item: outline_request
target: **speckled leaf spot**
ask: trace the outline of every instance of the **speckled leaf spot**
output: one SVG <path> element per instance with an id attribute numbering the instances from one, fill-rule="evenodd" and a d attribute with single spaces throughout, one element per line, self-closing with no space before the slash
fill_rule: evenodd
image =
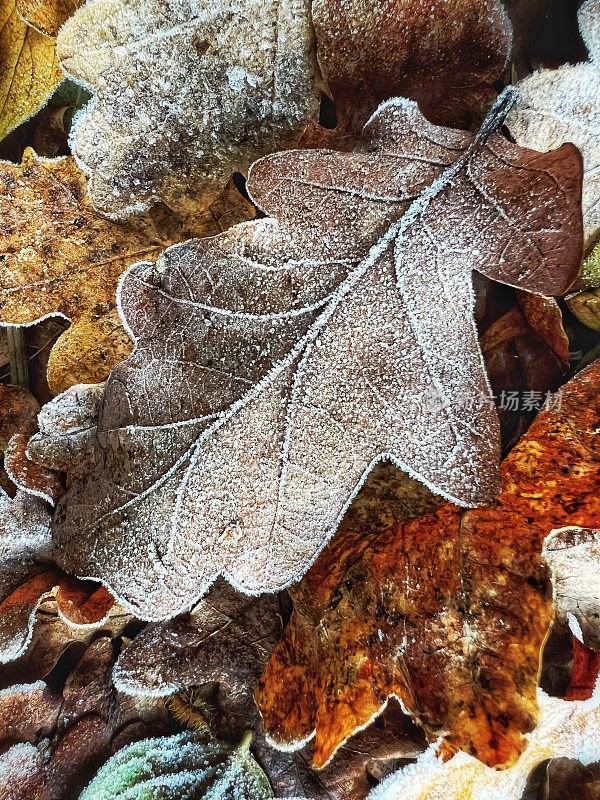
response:
<path id="1" fill-rule="evenodd" d="M 582 153 L 584 165 L 583 194 L 583 215 L 587 247 L 593 245 L 600 235 L 600 0 L 586 0 L 579 10 L 578 17 L 581 34 L 589 52 L 588 62 L 541 70 L 529 76 L 519 83 L 516 103 L 506 119 L 512 135 L 520 145 L 545 151 L 569 141 L 576 145 Z"/>
<path id="2" fill-rule="evenodd" d="M 158 199 L 179 210 L 196 210 L 214 201 L 232 172 L 246 169 L 255 158 L 293 144 L 311 118 L 316 117 L 323 84 L 317 69 L 309 0 L 116 0 L 98 0 L 81 8 L 61 30 L 56 46 L 64 71 L 95 93 L 92 101 L 75 120 L 71 140 L 72 151 L 82 169 L 91 176 L 89 191 L 95 207 L 119 217 L 146 207 Z"/>
<path id="3" fill-rule="evenodd" d="M 57 507 L 53 528 L 55 558 L 72 573 L 99 578 L 142 618 L 155 619 L 175 615 L 203 594 L 219 573 L 246 594 L 277 590 L 299 579 L 322 549 L 375 462 L 387 458 L 441 494 L 467 507 L 489 501 L 498 491 L 499 435 L 472 315 L 471 270 L 531 291 L 564 292 L 577 273 L 581 251 L 581 159 L 571 144 L 544 156 L 511 144 L 498 132 L 511 97 L 508 91 L 494 107 L 478 135 L 431 126 L 409 100 L 385 103 L 366 128 L 364 147 L 359 152 L 297 151 L 268 157 L 253 166 L 248 187 L 256 203 L 271 217 L 238 226 L 218 236 L 169 248 L 155 264 L 134 265 L 120 284 L 120 311 L 136 342 L 134 353 L 111 373 L 98 418 L 96 464 Z"/>

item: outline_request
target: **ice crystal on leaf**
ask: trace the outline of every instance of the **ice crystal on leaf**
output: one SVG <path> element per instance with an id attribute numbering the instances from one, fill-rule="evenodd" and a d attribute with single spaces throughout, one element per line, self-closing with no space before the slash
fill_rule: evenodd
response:
<path id="1" fill-rule="evenodd" d="M 318 555 L 375 462 L 387 458 L 445 496 L 469 507 L 489 501 L 498 491 L 499 435 L 473 319 L 472 269 L 523 289 L 550 294 L 565 291 L 576 275 L 581 259 L 581 159 L 573 145 L 543 155 L 513 145 L 498 132 L 511 98 L 510 91 L 499 100 L 477 135 L 431 126 L 411 101 L 386 102 L 366 127 L 364 144 L 358 152 L 294 151 L 265 158 L 253 166 L 248 187 L 256 203 L 271 217 L 243 224 L 211 239 L 195 240 L 168 249 L 156 263 L 133 266 L 120 283 L 120 310 L 136 344 L 134 353 L 111 373 L 98 417 L 95 464 L 58 506 L 53 525 L 54 555 L 69 572 L 102 580 L 137 614 L 147 619 L 167 618 L 190 606 L 220 574 L 247 594 L 278 590 L 299 578 Z"/>
<path id="2" fill-rule="evenodd" d="M 233 170 L 245 170 L 255 158 L 294 143 L 310 117 L 316 116 L 322 83 L 317 69 L 309 0 L 132 0 L 98 0 L 83 7 L 61 30 L 56 46 L 64 72 L 94 90 L 94 99 L 75 121 L 72 137 L 72 151 L 83 170 L 92 176 L 89 193 L 97 208 L 120 216 L 160 200 L 179 211 L 209 204 L 218 195 Z"/>
<path id="3" fill-rule="evenodd" d="M 565 65 L 557 69 L 547 69 L 536 72 L 517 84 L 517 100 L 507 119 L 507 124 L 516 141 L 523 146 L 545 151 L 567 142 L 573 142 L 582 153 L 584 165 L 583 192 L 583 212 L 586 241 L 589 246 L 600 236 L 600 91 L 600 0 L 587 0 L 581 6 L 578 16 L 581 34 L 589 52 L 589 61 L 573 65 Z"/>
<path id="4" fill-rule="evenodd" d="M 432 745 L 416 762 L 391 776 L 371 792 L 367 800 L 489 800 L 520 800 L 526 787 L 528 775 L 542 761 L 556 757 L 576 759 L 585 765 L 600 760 L 600 685 L 597 685 L 592 698 L 582 701 L 566 701 L 548 696 L 540 689 L 538 700 L 541 712 L 538 726 L 529 736 L 526 748 L 514 766 L 505 770 L 494 770 L 461 751 L 447 762 L 436 756 L 436 744 Z"/>

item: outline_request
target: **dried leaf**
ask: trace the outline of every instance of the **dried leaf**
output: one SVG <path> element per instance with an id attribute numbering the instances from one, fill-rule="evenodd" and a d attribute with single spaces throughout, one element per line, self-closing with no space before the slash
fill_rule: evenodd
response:
<path id="1" fill-rule="evenodd" d="M 447 503 L 432 514 L 392 525 L 385 531 L 343 527 L 297 587 L 290 589 L 296 609 L 258 687 L 257 698 L 268 734 L 282 745 L 302 742 L 316 731 L 315 767 L 325 765 L 345 738 L 379 713 L 390 695 L 398 696 L 408 710 L 430 731 L 445 732 L 445 752 L 460 748 L 491 765 L 511 763 L 520 754 L 523 734 L 533 728 L 537 714 L 536 695 L 541 651 L 553 614 L 547 574 L 541 557 L 542 541 L 557 524 L 596 525 L 600 519 L 600 441 L 596 433 L 600 420 L 600 361 L 565 386 L 560 410 L 544 410 L 502 464 L 503 493 L 490 507 L 463 512 Z"/>
<path id="2" fill-rule="evenodd" d="M 191 733 L 182 733 L 174 736 L 143 740 L 122 750 L 105 764 L 82 794 L 80 800 L 158 800 L 165 798 L 187 800 L 212 796 L 221 800 L 267 800 L 274 797 L 267 778 L 250 753 L 251 735 L 245 736 L 238 745 L 231 745 L 214 739 L 207 741 Z"/>
<path id="3" fill-rule="evenodd" d="M 580 760 L 584 765 L 600 760 L 600 692 L 597 688 L 590 700 L 570 702 L 550 697 L 539 691 L 540 718 L 536 729 L 528 738 L 527 746 L 514 766 L 509 769 L 499 771 L 486 766 L 463 751 L 446 762 L 436 756 L 436 744 L 432 746 L 414 765 L 410 765 L 387 779 L 369 795 L 369 800 L 432 800 L 436 798 L 452 798 L 456 800 L 520 800 L 527 783 L 527 778 L 532 769 L 546 759 L 559 756 Z"/>
<path id="4" fill-rule="evenodd" d="M 312 0 L 312 15 L 317 41 L 319 62 L 337 105 L 361 103 L 364 123 L 379 102 L 394 96 L 404 96 L 417 101 L 428 118 L 442 125 L 468 120 L 481 113 L 495 93 L 493 86 L 505 65 L 511 46 L 511 27 L 502 4 L 496 0 L 459 0 L 450 4 L 441 0 L 425 3 L 420 0 L 401 0 L 392 4 L 383 0 Z"/>
<path id="5" fill-rule="evenodd" d="M 591 697 L 595 688 L 600 670 L 600 653 L 584 644 L 576 635 L 573 639 L 573 666 L 570 684 L 564 698 L 570 700 L 584 700 Z"/>
<path id="6" fill-rule="evenodd" d="M 584 165 L 583 194 L 583 211 L 586 247 L 593 245 L 600 233 L 600 99 L 597 86 L 600 82 L 600 36 L 598 32 L 598 20 L 600 16 L 600 0 L 585 0 L 579 11 L 579 23 L 582 36 L 589 51 L 590 61 L 574 65 L 566 65 L 554 70 L 542 70 L 526 78 L 518 84 L 517 100 L 507 119 L 507 125 L 517 142 L 523 146 L 542 151 L 557 147 L 567 141 L 575 144 L 582 153 Z"/>
<path id="7" fill-rule="evenodd" d="M 24 742 L 35 743 L 41 739 L 48 736 L 55 728 L 62 703 L 61 698 L 51 691 L 42 680 L 32 684 L 15 686 L 0 692 L 0 748 L 4 750 L 8 747 L 18 742 Z"/>
<path id="8" fill-rule="evenodd" d="M 48 383 L 55 394 L 77 383 L 103 381 L 114 366 L 129 354 L 133 345 L 115 310 L 117 281 L 126 268 L 142 258 L 155 258 L 168 245 L 187 235 L 188 225 L 158 209 L 154 215 L 126 222 L 116 222 L 100 215 L 92 208 L 87 193 L 87 180 L 71 157 L 54 160 L 39 159 L 31 149 L 26 149 L 21 166 L 5 163 L 0 170 L 0 252 L 4 255 L 2 284 L 0 288 L 0 322 L 24 325 L 54 314 L 62 315 L 74 322 L 53 347 L 48 366 Z M 255 209 L 229 186 L 216 204 L 203 215 L 197 215 L 188 222 L 199 235 L 209 235 L 220 232 L 224 224 L 249 218 Z"/>
<path id="9" fill-rule="evenodd" d="M 53 39 L 28 26 L 19 16 L 16 0 L 1 0 L 0 5 L 0 139 L 37 111 L 43 105 L 63 76 L 57 58 Z"/>
<path id="10" fill-rule="evenodd" d="M 270 157 L 254 165 L 248 187 L 263 209 L 278 216 L 238 226 L 221 235 L 170 248 L 155 265 L 141 263 L 127 272 L 120 289 L 121 314 L 136 340 L 135 352 L 111 373 L 96 430 L 96 462 L 84 482 L 73 486 L 57 510 L 53 528 L 55 557 L 72 574 L 100 577 L 132 612 L 145 619 L 172 617 L 204 593 L 219 573 L 247 593 L 280 589 L 298 579 L 318 554 L 375 462 L 393 460 L 439 493 L 471 506 L 489 500 L 498 491 L 498 420 L 492 406 L 472 315 L 471 269 L 529 289 L 559 292 L 567 287 L 578 269 L 580 256 L 579 157 L 570 145 L 545 156 L 522 150 L 497 134 L 509 96 L 500 101 L 479 136 L 431 126 L 408 100 L 386 103 L 366 130 L 368 153 L 296 151 Z"/>
<path id="11" fill-rule="evenodd" d="M 19 490 L 13 499 L 0 490 L 0 515 L 4 524 L 0 535 L 0 663 L 16 659 L 24 652 L 32 637 L 36 610 L 45 599 L 54 598 L 62 615 L 73 625 L 101 625 L 114 601 L 104 587 L 78 581 L 66 575 L 49 561 L 50 537 L 49 524 L 50 516 L 45 503 Z"/>
<path id="12" fill-rule="evenodd" d="M 116 692 L 109 679 L 120 644 L 103 635 L 92 643 L 68 678 L 62 692 L 60 713 L 52 730 L 47 732 L 43 726 L 48 715 L 43 706 L 39 711 L 33 703 L 28 706 L 29 730 L 22 731 L 19 744 L 15 744 L 0 756 L 0 797 L 10 800 L 17 798 L 25 800 L 74 800 L 97 769 L 111 754 L 125 745 L 151 735 L 164 734 L 167 730 L 167 712 L 161 700 L 133 700 Z M 6 697 L 15 692 L 17 697 L 29 687 L 15 686 L 3 693 Z M 3 716 L 0 722 L 0 739 L 10 721 Z M 29 735 L 38 723 L 38 735 Z"/>
<path id="13" fill-rule="evenodd" d="M 569 308 L 578 319 L 585 325 L 595 331 L 600 331 L 600 289 L 595 289 L 576 293 L 567 296 L 566 301 Z"/>
<path id="14" fill-rule="evenodd" d="M 27 390 L 20 387 L 0 384 L 0 451 L 3 451 L 3 467 L 8 478 L 17 488 L 41 498 L 53 504 L 63 494 L 63 488 L 56 474 L 51 470 L 30 460 L 27 454 L 27 445 L 31 436 L 37 429 L 37 415 L 40 409 L 38 402 Z"/>
<path id="15" fill-rule="evenodd" d="M 555 605 L 558 619 L 565 623 L 576 624 L 581 641 L 600 650 L 600 576 L 597 571 L 600 560 L 600 531 L 596 530 L 566 527 L 554 531 L 544 540 L 543 555 L 551 570 Z"/>
<path id="16" fill-rule="evenodd" d="M 83 4 L 82 0 L 16 0 L 17 11 L 20 17 L 29 25 L 47 36 L 56 37 L 60 28 L 75 12 Z"/>
<path id="17" fill-rule="evenodd" d="M 585 766 L 573 759 L 561 758 L 555 758 L 547 762 L 542 772 L 542 783 L 537 785 L 538 793 L 531 793 L 530 785 L 521 800 L 571 800 L 575 797 L 579 800 L 598 800 L 600 796 L 600 763 Z M 534 772 L 534 777 L 538 772 L 537 768 Z M 532 779 L 530 775 L 530 784 Z"/>
<path id="18" fill-rule="evenodd" d="M 142 209 L 159 199 L 178 211 L 208 206 L 217 196 L 234 170 L 245 171 L 254 158 L 295 143 L 309 118 L 316 116 L 322 83 L 317 70 L 309 1 L 246 0 L 242 5 L 226 0 L 204 2 L 153 0 L 99 0 L 81 8 L 62 29 L 56 42 L 64 72 L 93 90 L 95 97 L 76 121 L 72 134 L 72 151 L 85 172 L 91 175 L 90 194 L 96 208 L 120 216 Z"/>

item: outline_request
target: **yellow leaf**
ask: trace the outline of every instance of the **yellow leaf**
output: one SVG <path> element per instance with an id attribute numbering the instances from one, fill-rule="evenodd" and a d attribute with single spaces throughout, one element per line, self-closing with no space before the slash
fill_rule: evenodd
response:
<path id="1" fill-rule="evenodd" d="M 54 39 L 43 34 L 27 25 L 20 17 L 17 11 L 15 0 L 0 0 L 0 139 L 29 117 L 41 107 L 63 76 L 56 56 Z"/>
<path id="2" fill-rule="evenodd" d="M 75 12 L 83 4 L 82 0 L 16 0 L 18 13 L 25 22 L 47 36 L 56 36 L 60 28 Z"/>

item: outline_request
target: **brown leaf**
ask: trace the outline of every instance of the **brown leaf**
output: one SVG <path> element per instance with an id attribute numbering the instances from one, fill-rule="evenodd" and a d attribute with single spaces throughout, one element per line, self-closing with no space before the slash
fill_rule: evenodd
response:
<path id="1" fill-rule="evenodd" d="M 21 166 L 5 163 L 0 167 L 0 253 L 4 254 L 2 283 L 0 287 L 0 321 L 12 324 L 28 324 L 49 315 L 62 315 L 74 323 L 60 338 L 53 348 L 48 367 L 49 387 L 56 393 L 78 383 L 104 380 L 112 368 L 130 352 L 132 344 L 115 311 L 117 281 L 128 266 L 144 258 L 154 258 L 168 245 L 189 234 L 188 224 L 200 235 L 210 235 L 222 231 L 222 226 L 254 216 L 254 208 L 230 185 L 213 207 L 185 222 L 159 208 L 153 214 L 127 222 L 118 222 L 103 217 L 92 208 L 87 193 L 87 180 L 71 157 L 51 161 L 39 159 L 31 149 L 26 149 Z"/>
<path id="2" fill-rule="evenodd" d="M 79 794 L 99 766 L 113 753 L 123 745 L 149 736 L 167 732 L 167 714 L 162 700 L 133 700 L 118 693 L 111 684 L 111 674 L 120 644 L 103 635 L 91 644 L 67 680 L 62 693 L 60 713 L 50 733 L 46 731 L 40 725 L 48 715 L 42 716 L 32 704 L 26 709 L 30 717 L 29 729 L 34 730 L 37 722 L 40 733 L 36 736 L 19 736 L 20 743 L 9 748 L 0 758 L 0 783 L 7 798 L 21 797 L 25 800 L 71 800 Z M 30 687 L 12 687 L 1 694 L 5 698 L 16 692 L 16 697 Z M 2 716 L 0 723 L 0 740 L 5 735 L 9 720 Z M 50 743 L 40 742 L 42 735 L 50 736 Z"/>
<path id="3" fill-rule="evenodd" d="M 268 734 L 284 745 L 302 741 L 316 730 L 315 766 L 324 766 L 347 737 L 380 711 L 390 695 L 397 695 L 427 730 L 445 733 L 445 753 L 461 748 L 490 765 L 513 763 L 523 748 L 522 735 L 534 727 L 538 712 L 536 698 L 540 654 L 553 614 L 549 583 L 541 554 L 543 541 L 553 528 L 567 524 L 596 526 L 600 518 L 600 441 L 596 433 L 600 419 L 600 361 L 569 382 L 563 391 L 561 410 L 544 410 L 502 464 L 502 493 L 490 507 L 465 511 L 447 503 L 433 514 L 396 524 L 381 533 L 346 523 L 292 593 L 295 609 L 290 622 L 259 684 L 257 696 Z"/>
<path id="4" fill-rule="evenodd" d="M 0 692 L 0 752 L 18 742 L 36 743 L 39 739 L 48 737 L 55 728 L 62 703 L 61 698 L 51 691 L 45 683 L 40 681 L 31 684 L 14 687 Z"/>
<path id="5" fill-rule="evenodd" d="M 60 614 L 73 625 L 100 625 L 115 601 L 103 586 L 73 579 L 49 561 L 50 536 L 49 527 L 50 515 L 45 503 L 19 490 L 13 499 L 0 490 L 0 516 L 3 520 L 0 535 L 0 663 L 16 659 L 24 652 L 32 637 L 35 614 L 41 603 L 50 598 L 55 599 Z"/>
<path id="6" fill-rule="evenodd" d="M 317 41 L 319 62 L 337 105 L 361 108 L 363 125 L 379 102 L 394 96 L 404 96 L 417 101 L 427 117 L 438 124 L 472 121 L 473 116 L 479 116 L 495 95 L 494 86 L 508 58 L 511 44 L 511 26 L 501 3 L 496 0 L 461 0 L 451 3 L 440 0 L 376 0 L 372 3 L 365 0 L 313 0 L 312 15 Z"/>
<path id="7" fill-rule="evenodd" d="M 248 593 L 280 589 L 299 579 L 334 531 L 341 516 L 373 465 L 384 458 L 396 462 L 436 492 L 468 506 L 486 502 L 498 491 L 499 434 L 472 316 L 472 269 L 531 291 L 559 292 L 567 288 L 579 268 L 581 237 L 579 156 L 571 146 L 543 156 L 514 146 L 497 131 L 511 97 L 507 92 L 477 135 L 431 126 L 409 100 L 387 102 L 366 128 L 364 147 L 354 154 L 298 150 L 269 157 L 253 165 L 248 188 L 265 212 L 277 216 L 238 226 L 219 236 L 170 248 L 154 266 L 143 262 L 130 270 L 120 285 L 121 314 L 136 340 L 135 352 L 111 373 L 98 419 L 95 462 L 84 481 L 73 486 L 55 514 L 53 531 L 55 556 L 69 573 L 99 577 L 131 611 L 145 619 L 171 617 L 204 593 L 219 573 Z"/>

